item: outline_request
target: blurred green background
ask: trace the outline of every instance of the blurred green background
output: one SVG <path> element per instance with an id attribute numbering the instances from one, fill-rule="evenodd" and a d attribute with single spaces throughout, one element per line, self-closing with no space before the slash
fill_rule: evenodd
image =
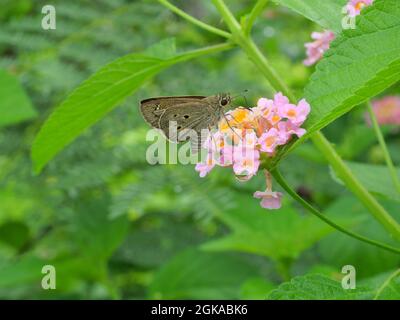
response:
<path id="1" fill-rule="evenodd" d="M 341 267 L 348 264 L 355 265 L 359 280 L 379 277 L 399 266 L 400 260 L 398 256 L 364 244 L 340 234 L 307 213 L 285 195 L 283 208 L 277 211 L 265 211 L 252 196 L 253 192 L 265 188 L 262 174 L 245 184 L 237 182 L 229 169 L 217 168 L 205 179 L 199 178 L 192 165 L 150 166 L 145 159 L 147 126 L 137 111 L 140 99 L 162 95 L 208 95 L 223 91 L 239 93 L 248 88 L 247 99 L 253 105 L 260 96 L 270 97 L 272 93 L 263 77 L 259 74 L 241 51 L 234 50 L 176 65 L 159 75 L 69 146 L 38 177 L 31 172 L 30 149 L 35 135 L 51 111 L 81 82 L 103 65 L 127 53 L 138 52 L 166 38 L 175 37 L 179 50 L 188 50 L 218 43 L 222 40 L 185 22 L 154 1 L 102 0 L 51 1 L 57 11 L 57 30 L 41 29 L 41 9 L 48 1 L 34 0 L 0 0 L 0 299 L 153 299 L 197 298 L 214 299 L 264 299 L 273 288 L 297 275 L 321 273 L 333 279 L 341 279 Z M 298 192 L 341 224 L 386 243 L 393 242 L 351 194 L 332 178 L 328 165 L 311 144 L 305 143 L 282 162 L 282 171 Z M 313 70 L 302 65 L 305 56 L 304 43 L 310 41 L 310 32 L 321 29 L 287 9 L 269 3 L 252 32 L 256 41 L 288 84 L 300 95 Z M 325 132 L 346 160 L 380 164 L 384 161 L 372 129 L 364 124 L 364 111 L 361 106 L 328 127 Z M 189 13 L 220 28 L 225 27 L 209 1 L 181 0 L 173 3 Z M 41 289 L 42 267 L 49 264 L 55 266 L 57 273 L 57 290 Z M 385 128 L 388 145 L 396 164 L 400 163 L 399 133 L 391 128 Z M 239 15 L 250 11 L 255 1 L 228 1 L 233 11 Z M 388 211 L 400 220 L 398 199 L 381 199 Z M 390 89 L 388 93 L 399 93 L 398 86 Z"/>

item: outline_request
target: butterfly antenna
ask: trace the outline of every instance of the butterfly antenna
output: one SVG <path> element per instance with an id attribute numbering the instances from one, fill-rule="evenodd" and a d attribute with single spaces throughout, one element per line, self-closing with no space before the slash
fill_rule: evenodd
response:
<path id="1" fill-rule="evenodd" d="M 241 94 L 235 95 L 236 96 L 232 97 L 232 100 L 237 98 L 240 97 L 244 99 L 245 103 L 246 106 L 242 107 L 248 110 L 252 111 L 250 107 L 249 106 L 246 96 L 247 95 L 243 94 L 248 92 L 248 90 L 246 89 L 243 91 L 245 92 Z"/>

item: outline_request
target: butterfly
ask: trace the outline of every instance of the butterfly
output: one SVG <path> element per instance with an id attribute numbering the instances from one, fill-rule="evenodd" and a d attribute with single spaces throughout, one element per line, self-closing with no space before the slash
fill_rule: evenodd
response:
<path id="1" fill-rule="evenodd" d="M 202 130 L 210 130 L 218 125 L 219 121 L 225 116 L 224 111 L 231 103 L 232 99 L 229 93 L 221 93 L 211 96 L 183 96 L 159 97 L 147 99 L 140 102 L 140 110 L 144 120 L 154 128 L 160 129 L 169 141 L 176 142 L 191 141 L 192 152 L 195 153 L 201 148 L 204 138 L 201 134 Z M 170 126 L 173 122 L 177 126 Z"/>

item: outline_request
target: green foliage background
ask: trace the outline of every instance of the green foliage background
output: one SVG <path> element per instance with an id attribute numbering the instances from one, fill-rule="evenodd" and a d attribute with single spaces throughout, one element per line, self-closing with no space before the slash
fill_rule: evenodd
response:
<path id="1" fill-rule="evenodd" d="M 254 104 L 259 97 L 272 95 L 267 83 L 241 51 L 235 50 L 175 65 L 159 74 L 64 150 L 38 175 L 33 174 L 30 153 L 33 140 L 43 122 L 74 88 L 105 64 L 125 54 L 139 52 L 164 39 L 175 37 L 179 50 L 197 49 L 220 40 L 178 18 L 155 1 L 101 0 L 52 1 L 57 10 L 57 30 L 41 29 L 41 8 L 47 1 L 3 0 L 0 20 L 0 299 L 154 299 L 196 298 L 215 299 L 358 299 L 383 298 L 400 299 L 400 279 L 395 277 L 383 287 L 387 279 L 400 265 L 400 257 L 344 236 L 301 209 L 286 195 L 283 208 L 277 211 L 265 211 L 251 195 L 265 186 L 261 175 L 244 184 L 236 182 L 229 169 L 216 168 L 206 179 L 199 178 L 192 165 L 151 166 L 145 161 L 147 127 L 137 110 L 140 99 L 160 95 L 213 94 L 224 91 L 239 93 L 248 88 L 247 100 Z M 387 243 L 396 244 L 356 199 L 339 184 L 322 157 L 311 144 L 305 143 L 293 151 L 282 163 L 282 171 L 299 192 L 334 220 L 356 231 Z M 303 66 L 304 46 L 313 30 L 322 30 L 318 26 L 286 8 L 269 3 L 253 30 L 254 38 L 284 79 L 300 96 L 314 69 Z M 393 216 L 400 222 L 399 197 L 390 186 L 390 178 L 380 171 L 384 161 L 371 128 L 364 122 L 364 107 L 360 106 L 328 126 L 325 131 L 340 152 Z M 223 28 L 220 18 L 210 2 L 190 0 L 173 2 L 190 14 Z M 340 285 L 341 269 L 345 265 L 355 265 L 359 287 L 356 291 L 345 292 Z M 398 128 L 383 128 L 394 162 L 400 163 L 400 138 Z M 55 265 L 57 272 L 57 290 L 41 289 L 42 267 L 47 264 Z M 254 1 L 228 1 L 231 8 L 238 16 L 251 10 Z M 394 85 L 383 94 L 399 94 L 399 85 Z"/>

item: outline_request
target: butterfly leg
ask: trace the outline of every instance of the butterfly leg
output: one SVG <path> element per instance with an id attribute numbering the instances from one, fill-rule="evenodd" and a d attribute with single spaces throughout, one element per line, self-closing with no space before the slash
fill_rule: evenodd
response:
<path id="1" fill-rule="evenodd" d="M 233 129 L 228 120 L 229 119 L 227 119 L 225 114 L 223 114 L 223 116 L 226 122 L 229 127 L 233 132 L 235 134 L 239 137 L 240 140 L 242 140 L 242 137 Z M 235 119 L 234 119 L 235 118 L 231 115 L 233 118 L 236 122 L 239 122 Z"/>

